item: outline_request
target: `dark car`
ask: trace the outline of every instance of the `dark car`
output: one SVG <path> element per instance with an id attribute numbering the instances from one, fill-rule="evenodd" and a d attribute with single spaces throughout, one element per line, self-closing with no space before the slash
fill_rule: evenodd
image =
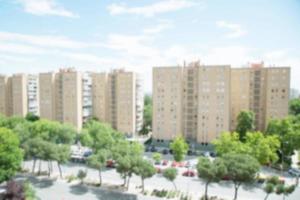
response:
<path id="1" fill-rule="evenodd" d="M 210 156 L 214 158 L 215 156 L 216 158 L 216 154 L 217 153 L 213 152 L 208 153 L 210 154 Z"/>
<path id="2" fill-rule="evenodd" d="M 163 149 L 162 153 L 165 155 L 168 154 L 168 150 L 167 149 Z"/>
<path id="3" fill-rule="evenodd" d="M 152 146 L 150 150 L 152 152 L 157 152 L 157 148 L 156 150 L 155 146 Z"/>
<path id="4" fill-rule="evenodd" d="M 151 147 L 149 146 L 147 146 L 145 150 L 146 152 L 150 152 L 151 151 Z"/>

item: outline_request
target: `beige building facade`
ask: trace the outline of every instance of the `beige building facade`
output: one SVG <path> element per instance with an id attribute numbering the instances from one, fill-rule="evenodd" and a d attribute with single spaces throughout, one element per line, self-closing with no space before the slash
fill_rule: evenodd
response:
<path id="1" fill-rule="evenodd" d="M 129 72 L 122 70 L 114 70 L 109 73 L 92 73 L 92 110 L 93 116 L 97 117 L 101 121 L 109 123 L 116 129 L 121 132 L 132 135 L 138 132 L 141 128 L 142 120 L 143 111 L 141 102 L 143 102 L 143 95 L 141 95 L 141 91 L 139 90 L 140 82 L 137 74 L 133 72 Z"/>
<path id="2" fill-rule="evenodd" d="M 195 141 L 198 143 L 209 143 L 214 139 L 219 137 L 222 132 L 226 131 L 235 130 L 237 122 L 236 119 L 239 113 L 244 110 L 250 110 L 254 112 L 256 118 L 255 123 L 257 130 L 265 130 L 267 124 L 270 119 L 279 119 L 288 115 L 288 103 L 290 80 L 290 67 L 270 67 L 266 68 L 261 64 L 253 64 L 245 68 L 232 68 L 228 65 L 201 65 L 198 61 L 182 67 L 181 66 L 171 67 L 159 67 L 153 68 L 153 138 L 160 140 L 171 140 L 179 134 L 191 141 Z"/>
<path id="3" fill-rule="evenodd" d="M 264 131 L 271 119 L 282 119 L 288 115 L 288 105 L 290 86 L 290 67 L 264 67 L 264 63 L 260 63 L 256 64 L 249 64 L 249 66 L 242 68 L 231 68 L 231 130 L 235 130 L 237 123 L 237 117 L 240 112 L 244 110 L 251 110 L 255 115 L 255 126 L 256 130 Z"/>
<path id="4" fill-rule="evenodd" d="M 64 123 L 74 125 L 79 131 L 82 127 L 82 77 L 81 73 L 76 71 L 72 69 L 62 69 L 56 73 L 55 72 L 43 73 L 39 74 L 39 81 L 40 101 L 39 99 L 40 114 L 41 118 L 58 121 Z"/>

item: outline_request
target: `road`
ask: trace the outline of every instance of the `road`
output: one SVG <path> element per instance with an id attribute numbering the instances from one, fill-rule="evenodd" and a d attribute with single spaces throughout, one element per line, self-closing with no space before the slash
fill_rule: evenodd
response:
<path id="1" fill-rule="evenodd" d="M 89 188 L 84 186 L 71 185 L 61 180 L 52 183 L 52 184 L 46 187 L 41 187 L 33 181 L 32 181 L 37 191 L 38 196 L 44 200 L 62 199 L 66 200 L 87 199 L 91 200 L 102 199 L 122 199 L 126 200 L 137 199 L 158 199 L 137 195 L 126 195 L 117 193 L 113 193 L 98 189 L 93 187 Z M 179 175 L 175 181 L 178 189 L 195 197 L 194 199 L 198 199 L 204 193 L 204 183 L 196 177 L 184 177 L 180 175 L 187 169 L 179 168 Z M 223 181 L 218 184 L 211 184 L 209 187 L 209 194 L 214 196 L 215 195 L 227 199 L 232 199 L 234 192 L 233 186 L 230 181 Z M 245 186 L 241 187 L 239 191 L 239 199 L 243 200 L 264 199 L 265 195 L 258 183 L 257 185 L 249 187 Z M 87 169 L 88 174 L 86 180 L 89 181 L 98 181 L 98 172 L 83 165 L 77 164 L 69 164 L 62 167 L 64 176 L 72 174 L 76 176 L 78 170 L 83 169 L 83 170 Z M 174 189 L 173 185 L 159 174 L 158 174 L 151 178 L 146 180 L 145 181 L 145 189 L 149 191 L 153 189 L 165 189 L 172 190 Z M 118 173 L 113 169 L 106 170 L 102 173 L 103 177 L 103 182 L 112 185 L 121 185 L 123 181 Z M 141 185 L 141 181 L 139 177 L 133 176 L 131 180 L 129 191 L 131 193 L 137 193 L 136 185 L 137 186 Z M 300 191 L 299 186 L 293 194 L 286 198 L 288 200 L 300 200 Z M 293 184 L 296 180 L 286 174 L 285 179 L 288 184 Z M 276 172 L 269 169 L 263 169 L 264 174 L 272 174 L 281 175 Z M 283 196 L 279 196 L 272 194 L 269 199 L 276 200 L 281 200 Z M 24 167 L 31 170 L 32 162 L 25 162 Z M 58 176 L 58 169 L 55 164 L 53 176 Z M 42 164 L 42 170 L 47 170 L 46 162 Z M 190 162 L 196 162 L 196 158 L 191 158 Z M 109 198 L 106 198 L 109 193 L 113 196 Z"/>

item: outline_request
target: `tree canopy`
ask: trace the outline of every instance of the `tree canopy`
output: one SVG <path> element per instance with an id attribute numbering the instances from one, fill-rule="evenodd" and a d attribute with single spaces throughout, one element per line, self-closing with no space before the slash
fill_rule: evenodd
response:
<path id="1" fill-rule="evenodd" d="M 174 141 L 170 144 L 170 148 L 173 152 L 174 160 L 178 162 L 182 161 L 187 153 L 189 149 L 189 147 L 185 140 L 182 136 L 179 136 L 174 139 Z"/>
<path id="2" fill-rule="evenodd" d="M 255 127 L 254 124 L 255 120 L 255 116 L 253 112 L 249 111 L 241 111 L 238 116 L 237 119 L 237 123 L 236 132 L 239 133 L 240 137 L 239 137 L 241 141 L 244 141 L 246 136 L 246 133 L 250 131 L 253 131 Z"/>
<path id="3" fill-rule="evenodd" d="M 10 130 L 6 128 L 0 128 L 0 184 L 4 181 L 8 180 L 13 176 L 14 176 L 16 172 L 20 169 L 23 156 L 22 150 L 19 147 L 19 140 L 15 133 Z"/>
<path id="4" fill-rule="evenodd" d="M 298 98 L 296 99 L 294 99 L 290 100 L 289 105 L 290 114 L 295 115 L 299 115 L 300 113 L 300 99 Z"/>

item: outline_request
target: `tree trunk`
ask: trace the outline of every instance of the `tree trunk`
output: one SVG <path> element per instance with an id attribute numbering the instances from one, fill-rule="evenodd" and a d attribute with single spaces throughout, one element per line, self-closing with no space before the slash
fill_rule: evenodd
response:
<path id="1" fill-rule="evenodd" d="M 176 185 L 174 181 L 172 181 L 172 182 L 174 186 L 176 192 L 177 190 L 177 189 Z"/>
<path id="2" fill-rule="evenodd" d="M 125 174 L 123 178 L 124 178 L 123 186 L 125 187 L 126 186 L 127 176 Z"/>
<path id="3" fill-rule="evenodd" d="M 128 176 L 127 185 L 127 191 L 129 188 L 130 178 L 132 177 Z"/>
<path id="4" fill-rule="evenodd" d="M 62 172 L 61 167 L 59 162 L 57 162 L 58 169 L 59 169 L 60 176 L 61 180 L 63 177 L 62 176 Z"/>
<path id="5" fill-rule="evenodd" d="M 205 200 L 208 200 L 208 194 L 207 196 L 208 191 L 208 187 L 209 183 L 208 181 L 205 185 Z"/>
<path id="6" fill-rule="evenodd" d="M 35 169 L 36 163 L 36 159 L 34 159 L 33 162 L 32 172 L 33 174 Z"/>
<path id="7" fill-rule="evenodd" d="M 102 181 L 101 168 L 99 168 L 99 186 L 103 185 L 102 184 Z"/>
<path id="8" fill-rule="evenodd" d="M 265 200 L 267 200 L 269 196 L 269 194 L 268 192 L 264 199 Z"/>
<path id="9" fill-rule="evenodd" d="M 236 186 L 236 183 L 234 187 L 235 189 L 234 200 L 237 200 L 238 190 L 240 185 L 238 183 Z"/>
<path id="10" fill-rule="evenodd" d="M 50 161 L 48 159 L 48 177 L 50 177 L 51 169 L 50 165 Z"/>
<path id="11" fill-rule="evenodd" d="M 144 178 L 141 178 L 142 182 L 142 194 L 144 191 Z"/>
<path id="12" fill-rule="evenodd" d="M 39 160 L 39 166 L 38 175 L 40 175 L 41 171 L 41 160 Z"/>

